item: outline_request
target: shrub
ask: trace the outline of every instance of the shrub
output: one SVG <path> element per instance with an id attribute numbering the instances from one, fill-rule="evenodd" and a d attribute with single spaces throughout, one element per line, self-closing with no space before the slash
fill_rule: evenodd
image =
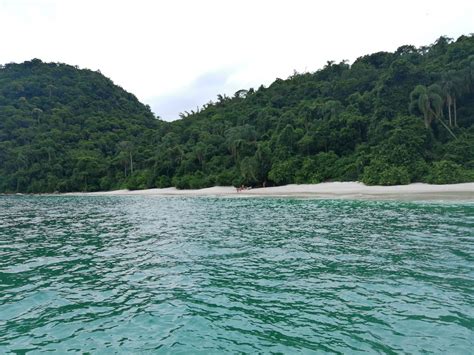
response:
<path id="1" fill-rule="evenodd" d="M 410 183 L 410 177 L 406 167 L 390 166 L 380 174 L 380 178 L 379 179 L 378 184 L 383 185 L 405 185 Z"/>
<path id="2" fill-rule="evenodd" d="M 458 164 L 454 162 L 446 160 L 441 160 L 443 161 L 434 162 L 431 167 L 428 175 L 427 180 L 429 183 L 438 184 L 442 184 L 457 183 L 465 181 L 468 176 L 468 172 L 463 171 L 462 167 Z"/>
<path id="3" fill-rule="evenodd" d="M 157 178 L 155 182 L 155 186 L 159 188 L 164 188 L 172 186 L 171 180 L 168 176 L 164 175 L 162 175 Z"/>
<path id="4" fill-rule="evenodd" d="M 365 184 L 370 185 L 396 185 L 400 184 L 402 185 L 410 183 L 410 175 L 406 167 L 390 165 L 378 159 L 374 159 L 369 166 L 364 169 L 362 180 Z"/>
<path id="5" fill-rule="evenodd" d="M 268 175 L 269 179 L 275 183 L 275 184 L 280 185 L 289 184 L 294 182 L 295 178 L 296 171 L 298 170 L 298 162 L 294 159 L 290 159 L 288 160 L 282 161 L 274 163 Z"/>

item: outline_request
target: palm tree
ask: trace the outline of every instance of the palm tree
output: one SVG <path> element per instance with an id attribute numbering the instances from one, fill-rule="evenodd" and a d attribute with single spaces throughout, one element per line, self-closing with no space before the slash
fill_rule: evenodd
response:
<path id="1" fill-rule="evenodd" d="M 459 71 L 452 74 L 454 75 L 452 80 L 454 84 L 453 87 L 453 97 L 454 119 L 454 124 L 456 127 L 458 126 L 457 121 L 457 98 L 461 97 L 464 94 L 468 91 L 468 87 L 467 74 L 462 71 Z"/>
<path id="2" fill-rule="evenodd" d="M 444 100 L 448 110 L 449 124 L 450 128 L 451 127 L 453 126 L 452 119 L 451 108 L 453 104 L 454 90 L 454 86 L 455 84 L 452 79 L 453 75 L 453 71 L 450 71 L 446 73 L 443 73 L 442 84 L 441 82 Z"/>
<path id="3" fill-rule="evenodd" d="M 410 94 L 410 104 L 409 109 L 412 114 L 417 110 L 423 114 L 424 121 L 426 129 L 430 128 L 432 122 L 434 118 L 437 108 L 441 105 L 442 101 L 441 96 L 434 92 L 431 92 L 426 86 L 422 85 L 417 85 L 414 90 Z"/>
<path id="4" fill-rule="evenodd" d="M 443 125 L 454 138 L 456 138 L 455 134 L 451 130 L 444 122 L 442 119 L 442 113 L 443 101 L 442 97 L 443 93 L 441 87 L 437 84 L 433 84 L 428 87 L 421 85 L 417 85 L 414 90 L 410 94 L 410 103 L 409 110 L 413 113 L 417 110 L 423 114 L 426 129 L 430 128 L 432 121 L 436 118 Z"/>
<path id="5" fill-rule="evenodd" d="M 453 93 L 454 122 L 454 124 L 457 128 L 457 99 L 470 92 L 471 90 L 472 78 L 474 78 L 474 55 L 471 61 L 467 60 L 467 66 L 460 70 L 456 71 L 452 71 Z"/>

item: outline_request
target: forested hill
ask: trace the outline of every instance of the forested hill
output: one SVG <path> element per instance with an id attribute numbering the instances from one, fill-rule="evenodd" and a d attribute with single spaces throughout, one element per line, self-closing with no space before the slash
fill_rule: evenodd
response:
<path id="1" fill-rule="evenodd" d="M 123 183 L 125 175 L 130 176 L 130 150 L 142 152 L 154 143 L 153 138 L 160 122 L 154 117 L 149 108 L 139 102 L 134 95 L 128 93 L 98 72 L 83 70 L 65 64 L 47 63 L 36 59 L 20 64 L 8 64 L 0 67 L 0 192 L 18 191 L 23 192 L 76 191 L 114 188 Z M 144 166 L 137 163 L 136 171 Z M 147 151 L 144 155 L 151 155 Z"/>
<path id="2" fill-rule="evenodd" d="M 17 64 L 8 64 L 0 70 L 0 192 L 16 192 L 78 191 L 176 186 L 180 188 L 197 188 L 218 185 L 270 186 L 291 183 L 314 183 L 324 181 L 363 181 L 369 184 L 404 184 L 412 182 L 448 183 L 474 181 L 474 36 L 461 36 L 456 42 L 441 36 L 434 44 L 424 47 L 402 46 L 393 53 L 380 52 L 358 58 L 353 64 L 328 62 L 324 68 L 313 73 L 295 74 L 286 80 L 277 79 L 270 87 L 237 91 L 232 97 L 218 96 L 217 102 L 207 104 L 198 112 L 185 113 L 180 121 L 166 123 L 154 118 L 148 108 L 98 73 L 60 64 L 45 64 L 38 60 Z"/>

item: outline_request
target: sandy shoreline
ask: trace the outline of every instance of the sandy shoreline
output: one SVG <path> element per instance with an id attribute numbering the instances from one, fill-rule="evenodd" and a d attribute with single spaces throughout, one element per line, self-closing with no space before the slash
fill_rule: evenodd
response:
<path id="1" fill-rule="evenodd" d="M 280 197 L 337 198 L 364 199 L 431 200 L 463 200 L 474 201 L 474 183 L 468 183 L 444 185 L 433 185 L 421 183 L 416 183 L 408 185 L 388 186 L 368 186 L 358 182 L 331 182 L 327 183 L 294 185 L 251 189 L 239 192 L 233 187 L 223 187 L 219 186 L 196 190 L 180 190 L 173 188 L 138 190 L 120 190 L 99 192 L 77 193 L 68 193 L 62 195 L 87 196 L 227 196 L 246 197 L 257 196 Z"/>

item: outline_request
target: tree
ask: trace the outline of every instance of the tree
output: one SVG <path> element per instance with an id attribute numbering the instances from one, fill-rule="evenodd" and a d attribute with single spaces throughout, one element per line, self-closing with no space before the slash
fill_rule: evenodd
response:
<path id="1" fill-rule="evenodd" d="M 370 183 L 385 184 L 439 180 L 450 182 L 469 179 L 474 168 L 473 146 L 474 124 L 474 34 L 453 41 L 442 37 L 435 44 L 419 48 L 403 45 L 395 53 L 381 52 L 359 57 L 351 66 L 344 62 L 337 64 L 333 62 L 313 73 L 297 73 L 256 90 L 239 91 L 230 97 L 223 95 L 216 100 L 182 115 L 183 119 L 170 122 L 161 121 L 133 95 L 114 85 L 112 81 L 97 72 L 57 63 L 46 63 L 36 60 L 24 63 L 0 65 L 0 192 L 37 192 L 174 186 L 184 188 L 247 183 L 254 185 L 365 180 Z M 458 168 L 451 164 L 434 164 L 442 160 L 459 165 L 459 177 L 447 173 Z M 407 113 L 407 106 L 421 120 Z"/>
<path id="2" fill-rule="evenodd" d="M 130 175 L 133 175 L 133 149 L 134 147 L 131 141 L 123 141 L 118 144 L 119 156 L 121 160 L 124 164 L 124 173 L 126 177 L 127 175 L 127 162 L 130 171 Z"/>
<path id="3" fill-rule="evenodd" d="M 414 113 L 417 110 L 423 114 L 425 126 L 427 129 L 431 127 L 432 122 L 435 118 L 443 125 L 454 138 L 456 138 L 455 134 L 451 130 L 444 122 L 442 119 L 442 106 L 443 108 L 442 89 L 438 84 L 433 84 L 428 87 L 421 85 L 417 85 L 414 90 L 410 94 L 410 112 Z"/>
<path id="4" fill-rule="evenodd" d="M 414 90 L 410 94 L 410 104 L 409 108 L 411 113 L 414 113 L 417 109 L 423 116 L 424 120 L 425 128 L 430 128 L 433 120 L 441 109 L 442 105 L 442 99 L 437 90 L 429 90 L 426 86 L 422 85 L 417 85 Z"/>
<path id="5" fill-rule="evenodd" d="M 258 164 L 255 158 L 253 157 L 244 157 L 240 163 L 240 169 L 241 175 L 243 179 L 243 183 L 246 185 L 253 185 L 257 182 L 258 168 Z"/>
<path id="6" fill-rule="evenodd" d="M 268 174 L 272 166 L 272 156 L 271 151 L 267 143 L 259 143 L 258 147 L 254 157 L 256 164 L 256 170 L 257 168 L 256 175 L 257 181 L 265 187 L 267 183 L 268 178 Z"/>
<path id="7" fill-rule="evenodd" d="M 42 110 L 38 108 L 34 108 L 32 111 L 33 118 L 37 121 L 38 124 L 42 123 L 40 121 L 41 114 L 44 112 Z"/>
<path id="8" fill-rule="evenodd" d="M 452 72 L 453 90 L 453 96 L 454 118 L 454 124 L 457 128 L 458 125 L 457 120 L 457 99 L 459 98 L 467 92 L 468 92 L 469 88 L 468 73 L 465 71 L 460 71 L 456 72 Z"/>
<path id="9" fill-rule="evenodd" d="M 444 98 L 445 105 L 447 106 L 448 112 L 449 122 L 449 126 L 452 127 L 453 125 L 451 112 L 451 108 L 453 104 L 453 99 L 455 95 L 455 90 L 454 88 L 455 84 L 452 78 L 453 78 L 453 71 L 450 71 L 446 73 L 443 73 L 442 84 L 442 90 Z"/>

